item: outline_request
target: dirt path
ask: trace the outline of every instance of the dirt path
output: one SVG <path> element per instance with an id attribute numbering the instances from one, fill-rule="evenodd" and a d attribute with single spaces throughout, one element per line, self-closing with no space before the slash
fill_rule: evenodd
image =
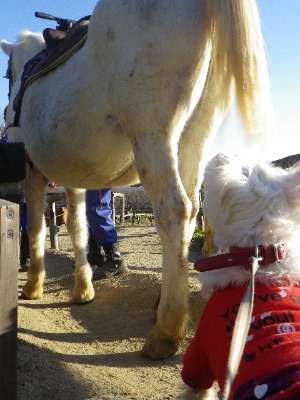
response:
<path id="1" fill-rule="evenodd" d="M 182 354 L 193 332 L 201 310 L 201 300 L 191 263 L 190 295 L 191 317 L 187 339 L 177 355 L 165 361 L 152 361 L 142 357 L 140 352 L 146 336 L 153 325 L 153 305 L 158 295 L 161 276 L 161 246 L 155 227 L 138 227 L 118 228 L 120 247 L 129 266 L 129 273 L 123 276 L 104 281 L 95 282 L 95 299 L 92 303 L 82 306 L 70 304 L 69 299 L 73 287 L 72 248 L 65 227 L 60 227 L 59 239 L 60 251 L 51 250 L 48 236 L 47 241 L 46 267 L 47 275 L 43 299 L 34 301 L 19 300 L 18 360 L 18 400 L 33 400 L 142 399 L 173 399 L 180 380 Z M 19 291 L 26 281 L 26 273 L 19 273 Z M 190 253 L 191 262 L 200 257 L 199 253 Z"/>

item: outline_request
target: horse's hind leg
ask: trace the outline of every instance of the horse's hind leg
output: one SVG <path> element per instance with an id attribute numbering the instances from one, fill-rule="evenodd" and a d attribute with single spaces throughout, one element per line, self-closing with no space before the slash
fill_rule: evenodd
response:
<path id="1" fill-rule="evenodd" d="M 178 349 L 179 344 L 185 336 L 187 319 L 188 274 L 187 254 L 189 242 L 189 221 L 191 210 L 191 204 L 185 193 L 184 189 L 181 183 L 177 168 L 176 151 L 172 149 L 168 140 L 163 134 L 155 137 L 151 133 L 139 140 L 135 149 L 136 163 L 141 180 L 151 199 L 153 207 L 156 227 L 160 236 L 162 245 L 162 273 L 161 296 L 157 312 L 157 319 L 156 324 L 150 333 L 143 348 L 143 353 L 153 359 L 165 358 L 175 353 Z M 151 158 L 148 154 L 155 154 L 155 163 Z"/>
<path id="2" fill-rule="evenodd" d="M 75 286 L 73 294 L 73 301 L 77 303 L 85 303 L 91 301 L 94 297 L 94 290 L 92 282 L 92 271 L 90 266 L 88 263 L 86 255 L 87 233 L 86 217 L 85 210 L 85 190 L 75 189 L 66 189 L 67 195 L 68 212 L 67 227 L 73 245 L 75 256 Z"/>
<path id="3" fill-rule="evenodd" d="M 44 203 L 45 199 L 44 195 L 45 187 L 47 180 L 35 166 L 27 167 L 27 172 L 25 180 L 25 195 L 27 203 L 27 230 L 29 238 L 30 258 L 30 266 L 28 272 L 28 279 L 22 291 L 22 297 L 33 300 L 41 297 L 43 292 L 43 286 L 45 274 L 44 259 L 44 247 L 46 228 L 44 218 Z"/>

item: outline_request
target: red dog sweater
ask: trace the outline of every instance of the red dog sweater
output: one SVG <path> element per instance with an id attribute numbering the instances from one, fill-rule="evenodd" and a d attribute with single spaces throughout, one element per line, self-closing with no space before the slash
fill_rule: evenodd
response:
<path id="1" fill-rule="evenodd" d="M 300 287 L 268 287 L 256 284 L 252 318 L 247 341 L 237 376 L 233 385 L 232 398 L 237 400 L 248 399 L 300 399 Z M 226 288 L 215 292 L 206 305 L 193 339 L 187 349 L 183 359 L 182 379 L 189 386 L 197 390 L 210 388 L 216 379 L 223 391 L 223 387 L 231 337 L 240 302 L 244 294 L 245 288 Z"/>

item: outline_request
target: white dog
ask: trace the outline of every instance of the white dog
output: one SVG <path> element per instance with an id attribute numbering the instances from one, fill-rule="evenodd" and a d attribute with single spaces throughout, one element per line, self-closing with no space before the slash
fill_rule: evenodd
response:
<path id="1" fill-rule="evenodd" d="M 235 159 L 219 154 L 208 163 L 204 177 L 205 198 L 204 203 L 204 213 L 208 218 L 209 225 L 214 229 L 216 243 L 219 248 L 227 252 L 196 261 L 195 268 L 200 271 L 200 279 L 203 293 L 211 296 L 206 305 L 194 337 L 187 350 L 183 361 L 182 378 L 187 386 L 184 392 L 176 398 L 181 399 L 213 399 L 216 394 L 212 387 L 215 380 L 223 392 L 229 349 L 237 314 L 245 290 L 251 279 L 251 257 L 261 257 L 255 277 L 253 308 L 249 331 L 246 331 L 245 346 L 242 350 L 242 356 L 229 398 L 234 400 L 255 399 L 264 399 L 273 400 L 282 399 L 295 400 L 300 399 L 300 164 L 286 170 L 267 164 L 257 164 L 250 167 L 241 167 Z"/>

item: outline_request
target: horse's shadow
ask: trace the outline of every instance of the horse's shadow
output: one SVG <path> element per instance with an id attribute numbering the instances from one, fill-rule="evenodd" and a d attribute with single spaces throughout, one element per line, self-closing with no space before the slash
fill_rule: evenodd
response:
<path id="1" fill-rule="evenodd" d="M 66 368 L 59 355 L 43 347 L 39 347 L 19 338 L 18 340 L 17 365 L 18 382 L 17 391 L 17 396 L 19 400 L 32 399 L 62 399 L 71 398 L 74 400 L 79 400 L 86 399 L 90 389 L 89 383 L 77 380 L 73 373 Z"/>
<path id="2" fill-rule="evenodd" d="M 87 399 L 94 396 L 96 392 L 100 400 L 102 391 L 108 391 L 102 384 L 101 370 L 100 372 L 98 384 L 91 385 L 91 382 L 75 372 L 84 368 L 96 368 L 100 366 L 108 368 L 142 368 L 153 367 L 154 362 L 141 356 L 139 351 L 126 352 L 126 359 L 123 352 L 116 353 L 88 355 L 89 354 L 67 354 L 54 352 L 43 346 L 35 345 L 19 338 L 18 343 L 18 400 L 24 400 L 29 398 L 34 399 L 67 399 L 80 400 Z M 176 356 L 172 358 L 164 361 L 156 361 L 154 365 L 158 368 L 165 366 L 173 366 L 175 367 L 181 363 L 181 356 Z M 109 396 L 102 398 L 120 399 L 121 397 L 117 395 L 113 397 Z M 49 340 L 53 340 L 53 335 L 49 334 L 49 336 L 43 339 Z M 75 368 L 67 368 L 71 363 Z M 65 336 L 64 340 L 69 340 Z"/>
<path id="3" fill-rule="evenodd" d="M 60 276 L 54 266 L 48 270 L 43 299 L 34 301 L 24 300 L 19 300 L 19 308 L 25 307 L 30 309 L 33 318 L 37 311 L 45 314 L 45 318 L 53 319 L 48 329 L 44 326 L 40 328 L 37 324 L 23 324 L 19 329 L 18 387 L 22 398 L 22 386 L 27 385 L 26 381 L 30 380 L 38 389 L 32 398 L 39 393 L 43 399 L 55 398 L 60 399 L 65 399 L 65 393 L 75 400 L 82 400 L 93 394 L 88 382 L 77 377 L 73 369 L 90 367 L 99 368 L 105 367 L 120 368 L 142 368 L 153 367 L 153 361 L 143 357 L 140 351 L 144 341 L 154 322 L 154 311 L 153 306 L 159 292 L 160 282 L 156 274 L 148 274 L 132 271 L 125 275 L 108 280 L 94 282 L 95 290 L 95 297 L 92 303 L 84 305 L 77 305 L 70 302 L 74 282 L 73 273 L 67 256 L 51 253 L 46 256 L 46 270 L 50 261 L 56 265 L 60 261 Z M 45 376 L 50 375 L 54 368 L 56 378 L 58 370 L 62 384 L 42 386 L 38 383 L 45 381 Z M 155 362 L 155 367 L 166 366 L 179 366 L 182 357 L 178 355 L 170 359 Z M 61 321 L 66 317 L 69 321 L 64 330 L 60 328 L 64 326 L 58 321 L 58 329 L 53 328 L 53 324 L 58 316 L 61 311 Z M 25 281 L 22 276 L 20 280 L 20 288 Z M 71 330 L 72 323 L 78 328 Z M 101 394 L 101 379 L 98 388 Z M 71 370 L 65 366 L 72 364 Z M 24 392 L 28 395 L 28 387 Z M 54 310 L 54 316 L 50 310 Z"/>
<path id="4" fill-rule="evenodd" d="M 168 366 L 176 368 L 181 365 L 182 351 L 177 355 L 167 360 L 155 361 L 143 357 L 140 351 L 147 335 L 153 326 L 155 319 L 154 304 L 160 291 L 160 284 L 161 274 L 154 273 L 161 268 L 151 268 L 147 273 L 130 267 L 130 273 L 110 279 L 94 282 L 95 292 L 95 298 L 91 303 L 84 305 L 71 304 L 71 297 L 74 284 L 74 270 L 72 266 L 72 259 L 67 252 L 61 253 L 49 250 L 46 254 L 46 264 L 47 278 L 45 283 L 43 299 L 34 301 L 24 300 L 19 300 L 19 308 L 24 307 L 32 309 L 33 315 L 37 311 L 44 313 L 46 317 L 53 318 L 51 310 L 55 310 L 54 321 L 62 310 L 61 319 L 67 318 L 81 329 L 70 329 L 71 323 L 64 329 L 40 329 L 29 323 L 19 328 L 19 351 L 26 351 L 29 357 L 35 360 L 35 370 L 30 364 L 28 372 L 26 361 L 23 354 L 19 358 L 18 367 L 20 376 L 18 385 L 22 385 L 26 380 L 34 372 L 33 380 L 40 381 L 45 374 L 50 374 L 52 368 L 60 371 L 62 381 L 66 381 L 70 389 L 70 398 L 77 399 L 86 399 L 89 392 L 88 384 L 79 380 L 64 366 L 70 364 L 77 366 L 132 368 L 140 368 Z M 197 322 L 200 311 L 198 294 L 195 290 L 190 297 L 192 303 L 193 315 L 190 321 L 190 328 L 193 330 Z M 59 387 L 47 387 L 47 391 L 43 394 L 43 398 L 64 398 L 63 392 L 67 388 Z M 19 281 L 20 290 L 25 281 L 25 276 L 21 275 Z M 91 353 L 83 349 L 89 349 L 95 345 L 95 350 Z M 50 350 L 52 346 L 47 346 L 48 342 L 54 343 L 53 347 L 58 350 Z M 69 348 L 81 349 L 77 352 L 70 352 Z M 23 340 L 24 336 L 29 338 L 28 342 Z"/>
<path id="5" fill-rule="evenodd" d="M 73 275 L 61 276 L 55 279 L 48 275 L 49 282 L 46 281 L 43 301 L 36 300 L 32 301 L 23 299 L 18 306 L 29 308 L 33 310 L 69 309 L 70 317 L 79 322 L 86 333 L 78 340 L 82 342 L 96 340 L 103 342 L 119 341 L 129 337 L 140 338 L 145 338 L 154 323 L 155 312 L 154 311 L 154 304 L 158 296 L 160 289 L 160 280 L 152 273 L 150 277 L 146 274 L 131 270 L 126 276 L 112 278 L 111 280 L 94 281 L 95 295 L 94 299 L 91 303 L 83 305 L 72 304 L 71 299 L 74 282 Z M 72 333 L 61 336 L 49 333 L 41 334 L 50 340 L 66 341 L 68 337 L 74 340 Z M 66 293 L 67 301 L 56 301 L 56 300 L 63 289 Z M 33 335 L 40 337 L 41 332 L 32 332 Z M 47 303 L 43 302 L 46 298 Z"/>

